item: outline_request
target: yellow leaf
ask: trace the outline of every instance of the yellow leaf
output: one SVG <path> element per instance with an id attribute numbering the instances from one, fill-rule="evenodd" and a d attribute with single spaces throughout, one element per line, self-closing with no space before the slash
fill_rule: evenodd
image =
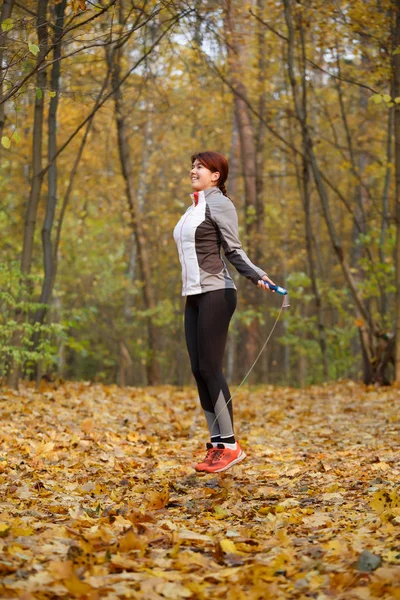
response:
<path id="1" fill-rule="evenodd" d="M 180 598 L 189 598 L 193 597 L 192 591 L 178 582 L 164 582 L 156 585 L 156 591 L 164 597 L 171 600 L 177 600 Z"/>
<path id="2" fill-rule="evenodd" d="M 81 430 L 85 433 L 89 433 L 93 431 L 94 425 L 93 420 L 89 418 L 87 418 L 81 422 Z"/>
<path id="3" fill-rule="evenodd" d="M 122 556 L 119 554 L 115 554 L 117 555 L 113 555 L 110 562 L 114 565 L 121 568 L 125 570 L 134 570 L 138 568 L 138 564 L 137 561 L 130 559 L 132 558 Z"/>
<path id="4" fill-rule="evenodd" d="M 383 489 L 375 492 L 373 498 L 370 502 L 370 505 L 372 509 L 379 513 L 391 509 L 400 507 L 400 498 L 397 494 L 397 490 L 387 490 Z"/>
<path id="5" fill-rule="evenodd" d="M 73 574 L 72 570 L 73 564 L 71 560 L 63 561 L 53 561 L 49 564 L 48 569 L 55 579 L 60 580 L 65 579 L 69 579 Z"/>
<path id="6" fill-rule="evenodd" d="M 119 543 L 119 548 L 121 552 L 128 552 L 135 549 L 141 549 L 146 545 L 143 539 L 131 529 L 125 533 L 125 534 L 121 539 Z"/>
<path id="7" fill-rule="evenodd" d="M 303 518 L 303 522 L 306 527 L 317 528 L 327 526 L 331 522 L 331 518 L 328 513 L 317 512 L 312 515 Z"/>
<path id="8" fill-rule="evenodd" d="M 264 515 L 268 514 L 272 512 L 274 512 L 274 507 L 268 506 L 263 506 L 258 509 L 258 511 L 259 513 Z"/>
<path id="9" fill-rule="evenodd" d="M 110 498 L 110 499 L 114 501 L 118 501 L 118 495 L 114 489 L 111 491 Z"/>
<path id="10" fill-rule="evenodd" d="M 285 569 L 292 559 L 290 555 L 288 553 L 284 552 L 275 557 L 275 558 L 272 564 L 272 567 L 275 571 Z"/>
<path id="11" fill-rule="evenodd" d="M 375 94 L 370 98 L 375 104 L 379 104 L 382 103 L 383 99 L 382 95 L 380 94 Z"/>
<path id="12" fill-rule="evenodd" d="M 30 536 L 34 534 L 35 532 L 35 530 L 33 528 L 29 527 L 24 528 L 20 527 L 13 527 L 12 530 L 12 532 L 16 537 L 21 536 Z"/>
<path id="13" fill-rule="evenodd" d="M 13 544 L 9 546 L 7 550 L 9 555 L 14 556 L 18 555 L 22 553 L 23 553 L 23 548 L 19 545 L 17 544 Z"/>
<path id="14" fill-rule="evenodd" d="M 400 551 L 398 550 L 388 550 L 382 554 L 382 558 L 386 561 L 392 564 L 400 564 Z"/>
<path id="15" fill-rule="evenodd" d="M 326 549 L 331 555 L 340 556 L 342 552 L 342 546 L 339 540 L 335 539 L 331 540 L 324 545 Z"/>
<path id="16" fill-rule="evenodd" d="M 193 531 L 187 530 L 180 530 L 178 536 L 180 540 L 197 541 L 203 541 L 210 542 L 213 540 L 212 539 L 209 535 L 197 533 Z"/>
<path id="17" fill-rule="evenodd" d="M 86 0 L 72 0 L 71 4 L 72 8 L 73 11 L 76 12 L 82 10 L 83 12 L 86 8 Z"/>
<path id="18" fill-rule="evenodd" d="M 30 43 L 28 44 L 29 50 L 30 52 L 36 56 L 39 53 L 40 49 L 36 44 Z"/>
<path id="19" fill-rule="evenodd" d="M 14 26 L 14 23 L 12 18 L 7 18 L 1 23 L 1 27 L 4 32 L 11 30 Z"/>
<path id="20" fill-rule="evenodd" d="M 11 143 L 10 139 L 6 136 L 2 136 L 1 141 L 2 146 L 7 149 L 9 149 L 11 145 Z"/>
<path id="21" fill-rule="evenodd" d="M 217 519 L 221 519 L 225 518 L 228 514 L 227 510 L 221 506 L 219 505 L 218 505 L 214 507 L 214 509 L 215 515 Z"/>
<path id="22" fill-rule="evenodd" d="M 164 508 L 168 504 L 169 498 L 169 492 L 166 486 L 161 492 L 154 492 L 148 495 L 147 500 L 147 508 L 150 510 L 158 510 Z"/>
<path id="23" fill-rule="evenodd" d="M 62 581 L 64 585 L 74 596 L 78 597 L 82 596 L 91 592 L 93 588 L 88 584 L 78 578 L 74 574 L 69 578 Z"/>
<path id="24" fill-rule="evenodd" d="M 236 553 L 236 547 L 233 541 L 226 539 L 224 539 L 220 541 L 220 545 L 223 552 L 229 554 L 227 553 L 232 553 L 232 554 Z"/>
<path id="25" fill-rule="evenodd" d="M 0 537 L 6 537 L 8 534 L 11 526 L 3 522 L 0 522 Z"/>

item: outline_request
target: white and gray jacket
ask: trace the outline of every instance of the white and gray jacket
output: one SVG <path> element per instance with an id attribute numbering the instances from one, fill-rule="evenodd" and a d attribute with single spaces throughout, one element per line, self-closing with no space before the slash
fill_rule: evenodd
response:
<path id="1" fill-rule="evenodd" d="M 222 289 L 237 289 L 221 256 L 221 245 L 224 251 L 225 256 L 238 271 L 242 275 L 246 277 L 256 284 L 262 276 L 267 274 L 251 262 L 242 248 L 238 235 L 238 221 L 235 206 L 216 186 L 205 190 L 192 194 L 192 204 L 178 222 L 174 230 L 174 238 L 178 248 L 179 256 L 182 267 L 182 295 L 187 296 Z"/>

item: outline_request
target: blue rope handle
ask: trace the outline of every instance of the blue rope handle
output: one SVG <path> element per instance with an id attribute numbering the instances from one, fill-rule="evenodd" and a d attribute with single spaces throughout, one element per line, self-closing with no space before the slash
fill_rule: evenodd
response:
<path id="1" fill-rule="evenodd" d="M 284 288 L 280 286 L 271 284 L 268 282 L 262 279 L 261 280 L 261 281 L 273 291 L 274 291 L 282 295 L 287 295 L 288 293 L 288 291 Z"/>

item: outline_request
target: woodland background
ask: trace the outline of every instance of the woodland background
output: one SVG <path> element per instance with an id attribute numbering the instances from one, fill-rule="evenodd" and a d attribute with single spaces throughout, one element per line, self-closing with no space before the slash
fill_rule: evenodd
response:
<path id="1" fill-rule="evenodd" d="M 0 376 L 15 388 L 20 378 L 47 375 L 137 386 L 162 382 L 181 386 L 192 381 L 184 344 L 180 266 L 171 230 L 190 201 L 190 155 L 206 148 L 224 153 L 230 160 L 228 191 L 238 209 L 242 242 L 252 260 L 290 291 L 291 308 L 285 311 L 270 343 L 256 367 L 252 381 L 298 386 L 349 377 L 382 384 L 394 379 L 395 328 L 400 310 L 396 306 L 400 171 L 400 3 L 389 0 L 303 0 L 204 1 L 104 0 L 4 0 L 1 7 L 0 76 L 0 254 Z M 241 381 L 266 338 L 281 306 L 278 295 L 263 294 L 229 268 L 239 288 L 240 302 L 231 327 L 225 365 L 230 381 Z"/>

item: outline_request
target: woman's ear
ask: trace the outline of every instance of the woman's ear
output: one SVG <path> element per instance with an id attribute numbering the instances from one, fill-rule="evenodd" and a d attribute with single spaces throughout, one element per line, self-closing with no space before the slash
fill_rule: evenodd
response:
<path id="1" fill-rule="evenodd" d="M 212 175 L 212 180 L 213 182 L 217 182 L 218 181 L 220 177 L 220 173 L 218 172 L 213 172 Z"/>

